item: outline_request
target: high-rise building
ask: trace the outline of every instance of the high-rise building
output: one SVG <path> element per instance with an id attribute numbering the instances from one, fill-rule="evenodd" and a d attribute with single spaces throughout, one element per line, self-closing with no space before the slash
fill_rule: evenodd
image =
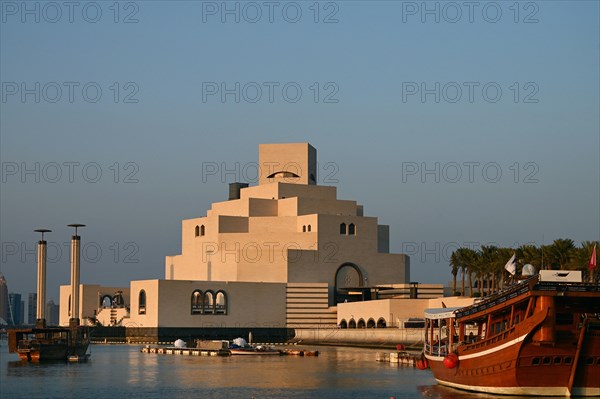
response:
<path id="1" fill-rule="evenodd" d="M 26 319 L 25 318 L 25 302 L 26 301 L 22 300 L 20 302 L 20 314 L 19 316 L 20 324 L 25 324 Z"/>
<path id="2" fill-rule="evenodd" d="M 28 296 L 28 324 L 33 325 L 35 325 L 37 316 L 37 293 L 29 293 Z"/>
<path id="3" fill-rule="evenodd" d="M 14 325 L 19 325 L 23 322 L 20 318 L 21 314 L 21 294 L 15 293 L 9 293 L 8 297 L 9 299 L 9 324 Z"/>
<path id="4" fill-rule="evenodd" d="M 9 320 L 9 310 L 8 291 L 7 284 L 5 279 L 2 273 L 0 273 L 0 324 L 8 324 Z"/>
<path id="5" fill-rule="evenodd" d="M 52 325 L 52 326 L 60 324 L 59 323 L 59 305 L 55 304 L 53 300 L 49 300 L 46 305 L 46 320 L 48 325 Z"/>

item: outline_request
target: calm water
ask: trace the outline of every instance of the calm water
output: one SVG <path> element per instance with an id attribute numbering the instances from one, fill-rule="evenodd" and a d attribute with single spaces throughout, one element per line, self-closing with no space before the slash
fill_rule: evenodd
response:
<path id="1" fill-rule="evenodd" d="M 270 357 L 237 356 L 227 357 L 196 357 L 140 353 L 140 346 L 114 345 L 92 345 L 92 359 L 88 363 L 76 364 L 29 364 L 18 361 L 16 355 L 7 353 L 6 340 L 0 345 L 0 395 L 1 399 L 16 398 L 126 398 L 130 399 L 173 398 L 324 398 L 412 398 L 416 397 L 454 399 L 477 399 L 491 397 L 487 395 L 470 394 L 437 386 L 430 372 L 374 361 L 377 350 L 349 348 L 319 347 L 320 357 L 296 357 L 292 356 Z"/>

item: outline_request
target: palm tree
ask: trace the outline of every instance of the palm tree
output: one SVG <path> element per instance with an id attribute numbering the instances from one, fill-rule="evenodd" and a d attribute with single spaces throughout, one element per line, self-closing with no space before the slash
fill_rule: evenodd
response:
<path id="1" fill-rule="evenodd" d="M 542 265 L 542 252 L 541 248 L 531 244 L 527 244 L 522 246 L 517 249 L 517 258 L 523 261 L 523 265 L 530 264 L 536 268 L 536 270 L 540 270 Z"/>
<path id="2" fill-rule="evenodd" d="M 451 256 L 450 260 L 450 264 L 452 268 L 453 276 L 457 275 L 459 270 L 461 271 L 461 291 L 462 295 L 465 295 L 465 277 L 468 276 L 468 280 L 470 292 L 472 291 L 472 284 L 471 275 L 473 272 L 476 265 L 474 263 L 476 257 L 476 253 L 473 249 L 461 247 L 454 251 Z"/>
<path id="3" fill-rule="evenodd" d="M 451 273 L 452 273 L 453 278 L 452 285 L 453 294 L 456 293 L 457 278 L 458 272 L 461 267 L 457 253 L 457 251 L 453 251 L 450 258 L 450 265 L 452 269 Z M 464 288 L 462 294 L 464 295 Z"/>
<path id="4" fill-rule="evenodd" d="M 548 248 L 548 259 L 553 267 L 557 267 L 561 270 L 565 270 L 571 262 L 571 258 L 575 255 L 575 246 L 573 240 L 569 239 L 556 239 Z"/>

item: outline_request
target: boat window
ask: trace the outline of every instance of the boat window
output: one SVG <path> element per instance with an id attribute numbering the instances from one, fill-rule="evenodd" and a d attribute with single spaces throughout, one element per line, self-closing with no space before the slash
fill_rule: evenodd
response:
<path id="1" fill-rule="evenodd" d="M 569 365 L 567 364 L 571 364 L 572 360 L 573 359 L 569 356 L 567 356 L 566 358 L 565 356 L 564 363 L 564 364 Z"/>
<path id="2" fill-rule="evenodd" d="M 562 360 L 562 358 L 560 357 L 555 357 L 554 360 L 554 364 L 558 365 L 561 364 Z"/>
<path id="3" fill-rule="evenodd" d="M 215 304 L 215 309 L 217 314 L 227 314 L 227 299 L 226 295 L 224 291 L 219 291 L 216 293 Z"/>
<path id="4" fill-rule="evenodd" d="M 549 357 L 544 357 L 543 362 L 544 365 L 547 365 L 551 363 L 551 358 Z"/>
<path id="5" fill-rule="evenodd" d="M 138 314 L 146 314 L 146 294 L 144 289 L 140 290 L 138 298 Z"/>
<path id="6" fill-rule="evenodd" d="M 202 298 L 202 292 L 199 290 L 194 290 L 191 297 L 191 314 L 202 314 L 203 307 Z"/>
<path id="7" fill-rule="evenodd" d="M 593 365 L 594 362 L 594 358 L 590 357 L 588 357 L 585 362 L 586 365 Z"/>
<path id="8" fill-rule="evenodd" d="M 540 364 L 540 358 L 536 358 L 538 357 L 532 359 L 532 365 L 534 365 L 535 366 Z"/>

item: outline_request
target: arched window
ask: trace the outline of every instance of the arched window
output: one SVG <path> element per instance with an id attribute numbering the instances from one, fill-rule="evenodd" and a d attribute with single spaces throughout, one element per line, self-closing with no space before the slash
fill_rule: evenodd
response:
<path id="1" fill-rule="evenodd" d="M 202 314 L 203 306 L 203 301 L 202 292 L 199 290 L 194 290 L 191 297 L 191 313 L 192 315 L 197 314 Z"/>
<path id="2" fill-rule="evenodd" d="M 357 326 L 357 328 L 364 328 L 366 327 L 366 323 L 365 323 L 364 319 L 360 318 L 362 319 L 359 319 Z"/>
<path id="3" fill-rule="evenodd" d="M 215 313 L 218 314 L 227 314 L 227 300 L 226 293 L 223 291 L 219 291 L 216 293 L 215 302 Z"/>
<path id="4" fill-rule="evenodd" d="M 367 328 L 375 328 L 376 325 L 374 319 L 370 318 L 367 322 Z"/>
<path id="5" fill-rule="evenodd" d="M 200 234 L 200 228 L 197 224 L 195 227 L 195 237 L 198 237 Z"/>
<path id="6" fill-rule="evenodd" d="M 356 235 L 356 230 L 355 225 L 354 223 L 350 223 L 348 227 L 348 234 L 351 235 Z"/>
<path id="7" fill-rule="evenodd" d="M 214 314 L 214 293 L 211 291 L 206 291 L 204 294 L 203 309 L 203 313 L 206 314 Z"/>
<path id="8" fill-rule="evenodd" d="M 311 232 L 311 227 L 310 223 L 307 227 L 307 231 L 310 232 Z"/>
<path id="9" fill-rule="evenodd" d="M 377 328 L 386 328 L 386 320 L 384 318 L 380 318 L 377 322 Z"/>
<path id="10" fill-rule="evenodd" d="M 345 319 L 342 319 L 340 323 L 340 327 L 341 329 L 345 329 L 349 327 L 348 326 L 347 323 Z"/>
<path id="11" fill-rule="evenodd" d="M 100 306 L 104 308 L 110 308 L 112 304 L 112 299 L 110 295 L 105 295 L 101 297 L 101 302 Z"/>
<path id="12" fill-rule="evenodd" d="M 200 236 L 204 236 L 205 234 L 205 227 L 206 226 L 202 225 L 200 227 Z"/>
<path id="13" fill-rule="evenodd" d="M 353 329 L 357 328 L 356 327 L 356 323 L 354 319 L 350 319 L 349 323 L 348 328 Z"/>
<path id="14" fill-rule="evenodd" d="M 140 290 L 138 298 L 138 313 L 141 314 L 146 314 L 146 294 L 144 290 Z"/>
<path id="15" fill-rule="evenodd" d="M 341 223 L 340 226 L 340 234 L 345 235 L 347 234 L 346 224 L 345 223 Z"/>
<path id="16" fill-rule="evenodd" d="M 71 316 L 71 295 L 69 295 L 68 300 L 68 316 Z"/>
<path id="17" fill-rule="evenodd" d="M 304 232 L 306 232 L 306 225 L 303 225 L 302 230 Z"/>

